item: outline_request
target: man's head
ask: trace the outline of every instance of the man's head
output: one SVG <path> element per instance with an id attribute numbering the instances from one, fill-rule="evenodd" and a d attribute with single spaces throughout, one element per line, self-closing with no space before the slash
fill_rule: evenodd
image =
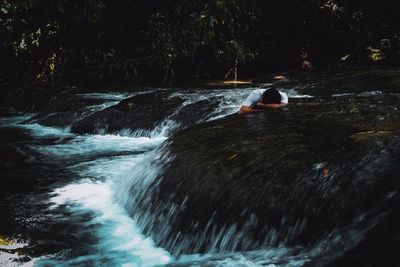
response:
<path id="1" fill-rule="evenodd" d="M 264 104 L 281 104 L 282 97 L 278 90 L 274 89 L 268 89 L 263 93 L 261 101 Z"/>

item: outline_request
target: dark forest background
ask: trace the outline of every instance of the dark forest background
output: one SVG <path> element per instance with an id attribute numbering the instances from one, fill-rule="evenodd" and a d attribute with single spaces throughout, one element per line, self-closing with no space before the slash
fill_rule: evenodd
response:
<path id="1" fill-rule="evenodd" d="M 314 66 L 325 66 L 331 62 L 344 61 L 360 56 L 371 62 L 384 60 L 396 54 L 400 45 L 400 22 L 396 1 L 334 0 L 217 0 L 207 1 L 185 0 L 142 1 L 128 0 L 1 0 L 0 19 L 0 33 L 1 47 L 0 68 L 1 78 L 43 84 L 113 81 L 166 81 L 183 77 L 193 79 L 230 79 L 237 69 L 240 78 L 301 67 L 304 60 L 309 61 Z"/>

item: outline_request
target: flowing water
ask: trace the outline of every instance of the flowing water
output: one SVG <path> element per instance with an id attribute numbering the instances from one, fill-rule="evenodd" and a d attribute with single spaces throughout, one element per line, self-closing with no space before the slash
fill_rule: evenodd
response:
<path id="1" fill-rule="evenodd" d="M 152 129 L 121 130 L 117 133 L 100 132 L 84 136 L 70 132 L 71 125 L 61 128 L 45 126 L 27 121 L 36 114 L 0 118 L 0 129 L 12 129 L 13 133 L 22 133 L 24 137 L 15 141 L 13 145 L 30 157 L 27 161 L 28 167 L 21 166 L 21 176 L 32 177 L 34 186 L 23 192 L 3 193 L 0 209 L 2 214 L 0 234 L 10 236 L 12 244 L 0 244 L 0 265 L 13 266 L 193 266 L 302 266 L 316 257 L 320 257 L 345 240 L 350 244 L 354 244 L 356 239 L 364 234 L 361 230 L 355 233 L 341 229 L 310 247 L 279 245 L 262 247 L 256 250 L 236 252 L 232 243 L 232 235 L 237 235 L 237 229 L 226 229 L 213 237 L 214 247 L 203 254 L 176 254 L 157 244 L 144 230 L 152 224 L 157 223 L 150 214 L 141 214 L 137 216 L 131 213 L 145 196 L 146 189 L 163 170 L 163 165 L 151 164 L 160 158 L 159 150 L 174 132 L 185 127 L 184 122 L 174 119 L 177 113 L 186 107 L 207 99 L 216 99 L 210 112 L 197 120 L 196 124 L 215 120 L 236 112 L 242 101 L 253 88 L 176 90 L 169 96 L 183 99 L 181 106 Z M 101 105 L 86 106 L 75 121 L 79 121 L 84 117 L 117 104 L 122 100 L 137 94 L 150 93 L 141 91 L 133 93 L 101 93 L 81 94 L 77 97 L 104 100 Z M 288 88 L 287 92 L 290 98 L 308 98 L 313 96 L 306 94 L 299 94 L 296 90 Z M 174 211 L 180 206 L 171 207 L 171 214 L 165 216 L 174 216 Z M 182 246 L 182 242 L 174 244 L 170 239 L 170 246 Z M 165 222 L 162 232 L 171 226 Z M 133 208 L 126 210 L 127 203 Z M 272 231 L 270 238 L 275 239 Z M 129 189 L 135 187 L 134 193 Z"/>
<path id="2" fill-rule="evenodd" d="M 152 152 L 160 146 L 167 138 L 165 131 L 175 125 L 163 124 L 152 131 L 144 132 L 138 131 L 130 136 L 112 135 L 98 135 L 80 136 L 69 133 L 69 127 L 63 129 L 47 127 L 36 124 L 23 124 L 31 116 L 22 116 L 2 119 L 1 127 L 17 127 L 27 131 L 33 140 L 27 142 L 26 149 L 41 155 L 43 161 L 49 162 L 66 169 L 73 175 L 67 183 L 61 181 L 59 186 L 53 185 L 54 189 L 39 196 L 32 195 L 32 198 L 38 198 L 47 209 L 36 216 L 50 217 L 54 225 L 72 222 L 79 227 L 71 232 L 65 231 L 64 235 L 87 236 L 88 240 L 82 244 L 75 244 L 76 248 L 66 250 L 53 255 L 34 258 L 31 262 L 38 266 L 45 265 L 68 266 L 72 265 L 91 264 L 96 265 L 100 263 L 111 266 L 152 266 L 165 264 L 173 261 L 173 257 L 166 251 L 161 248 L 157 248 L 151 238 L 143 236 L 135 222 L 118 202 L 116 193 L 119 184 L 127 173 L 138 170 L 144 159 L 153 156 Z M 214 114 L 210 114 L 210 119 L 234 112 L 246 91 L 227 95 L 226 105 L 216 108 Z M 132 95 L 114 94 L 81 94 L 81 98 L 98 98 L 110 100 L 121 100 Z M 176 93 L 185 99 L 184 105 L 207 98 L 206 94 L 194 93 Z M 111 101 L 100 106 L 95 106 L 87 110 L 91 112 L 110 106 L 119 102 Z M 6 261 L 10 266 L 19 264 Z M 2 248 L 13 249 L 14 247 L 3 246 Z M 32 203 L 24 203 L 28 205 L 36 205 Z M 154 170 L 142 170 L 149 172 Z"/>

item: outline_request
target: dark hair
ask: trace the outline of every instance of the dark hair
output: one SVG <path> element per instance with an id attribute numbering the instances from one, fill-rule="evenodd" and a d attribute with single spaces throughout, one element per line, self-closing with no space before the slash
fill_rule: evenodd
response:
<path id="1" fill-rule="evenodd" d="M 262 98 L 262 103 L 267 104 L 280 104 L 282 99 L 281 95 L 278 90 L 274 89 L 268 89 L 263 93 Z"/>

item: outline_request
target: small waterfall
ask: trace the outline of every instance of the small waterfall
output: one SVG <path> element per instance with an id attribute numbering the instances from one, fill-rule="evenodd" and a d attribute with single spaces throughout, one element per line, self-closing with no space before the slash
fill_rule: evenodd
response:
<path id="1" fill-rule="evenodd" d="M 44 155 L 46 160 L 58 163 L 62 161 L 66 168 L 78 176 L 68 184 L 63 184 L 54 190 L 49 201 L 52 205 L 50 211 L 56 213 L 68 210 L 68 214 L 78 221 L 92 211 L 94 217 L 82 222 L 83 231 L 92 231 L 98 239 L 95 250 L 88 252 L 90 256 L 65 260 L 65 265 L 87 262 L 93 263 L 102 260 L 115 264 L 130 262 L 141 262 L 142 266 L 152 266 L 176 261 L 172 258 L 180 256 L 176 263 L 183 262 L 203 261 L 211 266 L 227 265 L 236 266 L 240 263 L 244 266 L 276 264 L 280 257 L 291 258 L 294 264 L 282 263 L 283 266 L 301 266 L 311 258 L 318 258 L 343 245 L 344 240 L 350 240 L 353 245 L 360 241 L 362 236 L 372 225 L 362 219 L 365 214 L 351 222 L 347 228 L 334 229 L 310 247 L 291 247 L 289 244 L 304 232 L 309 222 L 306 217 L 299 216 L 295 221 L 290 219 L 290 215 L 279 217 L 279 225 L 268 224 L 254 213 L 244 209 L 239 216 L 240 220 L 221 220 L 221 214 L 213 213 L 206 218 L 201 218 L 201 222 L 191 221 L 193 199 L 181 192 L 182 198 L 174 199 L 175 188 L 167 188 L 172 196 L 165 198 L 159 198 L 161 184 L 167 173 L 170 179 L 173 175 L 170 168 L 176 160 L 176 154 L 171 151 L 176 137 L 191 129 L 193 125 L 204 124 L 192 128 L 201 129 L 208 125 L 220 125 L 218 119 L 236 112 L 241 102 L 250 89 L 237 89 L 233 90 L 195 90 L 176 92 L 167 97 L 172 98 L 181 98 L 182 102 L 174 111 L 164 114 L 163 119 L 151 129 L 140 129 L 126 128 L 110 133 L 107 128 L 98 128 L 96 134 L 88 135 L 79 135 L 69 132 L 70 127 L 64 128 L 47 127 L 33 123 L 29 124 L 23 123 L 18 126 L 30 131 L 31 135 L 47 142 L 28 146 Z M 320 183 L 316 190 L 322 195 L 328 195 L 341 181 L 334 177 Z M 313 176 L 320 172 L 323 164 L 315 163 L 311 172 L 304 172 L 301 176 Z M 60 265 L 59 259 L 50 258 L 39 262 L 38 266 Z M 294 90 L 287 90 L 292 98 L 312 97 L 308 95 L 300 95 Z M 193 223 L 187 231 L 179 231 L 179 227 L 187 221 Z M 360 165 L 367 165 L 374 162 L 372 158 L 366 157 L 360 160 Z M 200 203 L 207 203 L 207 199 L 199 193 L 196 200 Z M 247 123 L 255 123 L 250 115 Z M 186 178 L 177 176 L 177 183 Z M 108 97 L 100 95 L 91 95 L 86 97 Z M 104 110 L 98 106 L 92 112 Z M 305 201 L 300 194 L 298 202 Z M 202 256 L 196 256 L 198 252 L 207 254 Z M 108 109 L 119 101 L 113 101 Z M 235 209 L 230 203 L 226 203 L 231 209 Z M 352 187 L 360 187 L 356 182 Z M 296 211 L 288 208 L 288 213 Z M 24 121 L 21 116 L 18 122 Z M 234 154 L 228 156 L 234 159 Z M 194 142 L 195 146 L 202 145 Z M 353 228 L 357 228 L 356 235 Z"/>
<path id="2" fill-rule="evenodd" d="M 18 211 L 16 220 L 34 224 L 33 250 L 44 250 L 43 257 L 29 254 L 30 240 L 21 243 L 36 266 L 106 265 L 111 266 L 250 266 L 288 267 L 309 265 L 325 266 L 350 255 L 369 259 L 368 254 L 380 249 L 379 257 L 391 249 L 399 218 L 399 163 L 398 114 L 399 96 L 372 88 L 365 90 L 360 87 L 340 90 L 333 86 L 325 87 L 331 77 L 321 86 L 318 81 L 280 84 L 264 84 L 263 88 L 284 86 L 292 104 L 276 112 L 243 116 L 233 115 L 253 88 L 215 89 L 161 89 L 120 93 L 100 93 L 78 94 L 71 91 L 55 96 L 38 114 L 9 118 L 0 118 L 0 125 L 9 133 L 21 135 L 10 143 L 10 151 L 29 156 L 16 163 L 32 172 L 32 184 L 38 182 L 39 189 L 26 187 L 34 193 L 14 207 L 12 199 L 4 199 L 6 213 L 24 207 L 22 212 Z M 30 208 L 35 212 L 25 218 L 23 213 Z M 46 218 L 45 229 L 38 227 Z M 26 181 L 17 176 L 19 184 Z M 54 251 L 46 249 L 54 244 Z"/>
<path id="3" fill-rule="evenodd" d="M 168 141 L 157 149 L 147 154 L 128 172 L 120 177 L 116 195 L 116 199 L 127 209 L 130 215 L 146 234 L 157 237 L 157 241 L 164 247 L 172 248 L 175 254 L 180 254 L 195 242 L 193 253 L 204 249 L 204 244 L 208 243 L 207 247 L 209 252 L 234 251 L 237 247 L 238 242 L 246 242 L 244 237 L 252 235 L 248 231 L 256 218 L 254 216 L 250 216 L 246 227 L 239 229 L 234 225 L 227 225 L 220 229 L 216 228 L 211 217 L 206 231 L 199 231 L 198 235 L 188 238 L 179 233 L 175 233 L 172 227 L 176 222 L 181 211 L 185 209 L 185 201 L 177 205 L 166 203 L 155 206 L 153 198 L 157 193 L 159 180 L 165 167 L 173 158 L 166 149 Z M 215 100 L 222 99 L 224 101 L 216 101 L 213 105 L 212 111 L 196 118 L 197 123 L 204 121 L 217 119 L 237 111 L 244 96 L 248 93 L 248 89 L 244 90 L 228 90 L 224 91 L 214 90 L 208 92 L 200 91 L 180 92 L 174 93 L 169 97 L 180 97 L 185 100 L 181 106 L 162 123 L 151 131 L 138 130 L 133 132 L 126 130 L 119 134 L 136 137 L 141 136 L 153 137 L 158 136 L 167 136 L 177 129 L 186 127 L 185 122 L 180 120 L 183 113 L 191 112 L 190 108 L 210 98 Z M 272 242 L 274 238 L 273 232 L 268 239 Z M 199 105 L 198 109 L 203 108 Z"/>
<path id="4" fill-rule="evenodd" d="M 168 146 L 166 142 L 163 147 L 151 152 L 133 167 L 130 172 L 121 176 L 121 182 L 118 186 L 116 198 L 128 211 L 130 215 L 145 234 L 154 238 L 158 245 L 168 249 L 174 255 L 201 253 L 205 251 L 210 254 L 218 254 L 239 251 L 246 251 L 277 246 L 281 243 L 290 243 L 302 234 L 308 222 L 306 218 L 299 218 L 295 223 L 288 223 L 285 215 L 281 220 L 281 230 L 267 225 L 259 233 L 264 233 L 257 236 L 255 227 L 259 224 L 258 219 L 254 214 L 243 213 L 247 218 L 244 223 L 227 223 L 222 225 L 212 216 L 208 218 L 206 227 L 201 228 L 194 224 L 191 233 L 197 233 L 190 235 L 181 233 L 173 226 L 180 223 L 183 214 L 191 214 L 186 204 L 187 197 L 180 203 L 158 200 L 160 178 L 162 180 L 164 170 L 175 158 L 167 151 L 162 149 Z M 316 243 L 310 248 L 303 250 L 302 257 L 318 258 L 326 254 L 332 257 L 332 252 L 341 246 L 344 251 L 350 249 L 362 240 L 364 234 L 379 221 L 384 220 L 384 215 L 374 218 L 375 208 L 374 206 L 340 228 L 335 228 L 332 232 L 328 232 Z M 384 162 L 391 162 L 386 152 L 372 156 L 368 154 L 360 160 L 358 164 L 350 167 L 356 169 L 361 168 L 360 172 L 355 174 L 354 181 L 350 188 L 364 188 L 361 184 L 363 180 L 363 166 L 381 164 L 375 160 L 380 159 Z M 335 176 L 321 183 L 316 189 L 323 199 L 328 198 L 329 191 L 336 190 L 341 181 L 342 176 Z M 299 201 L 307 205 L 308 201 L 299 196 Z M 346 198 L 352 196 L 349 190 L 344 201 L 351 201 Z M 281 237 L 285 235 L 285 240 L 282 241 Z M 310 177 L 306 179 L 317 179 Z"/>
<path id="5" fill-rule="evenodd" d="M 309 221 L 308 215 L 291 217 L 291 213 L 298 212 L 291 206 L 290 201 L 282 200 L 281 209 L 286 209 L 289 214 L 273 219 L 278 223 L 269 225 L 252 213 L 243 210 L 239 224 L 231 221 L 223 224 L 213 214 L 206 218 L 202 218 L 203 225 L 199 225 L 194 221 L 186 233 L 177 230 L 184 219 L 189 221 L 191 212 L 188 206 L 188 197 L 181 196 L 177 202 L 174 194 L 175 188 L 164 189 L 171 193 L 171 197 L 158 198 L 161 192 L 159 187 L 171 163 L 175 161 L 175 154 L 170 151 L 173 137 L 145 158 L 128 173 L 121 178 L 124 182 L 120 184 L 116 198 L 123 204 L 146 235 L 152 236 L 159 245 L 168 249 L 173 255 L 177 255 L 208 252 L 217 254 L 238 251 L 243 251 L 296 243 L 311 231 L 310 225 L 315 224 L 315 218 L 311 218 L 314 222 Z M 309 170 L 298 174 L 296 183 L 300 190 L 296 192 L 296 186 L 291 187 L 301 209 L 307 210 L 309 205 L 314 206 L 313 216 L 327 214 L 326 209 L 333 209 L 333 205 L 337 205 L 338 209 L 346 209 L 345 201 L 351 202 L 352 189 L 359 188 L 363 194 L 367 194 L 369 189 L 362 174 L 367 171 L 368 178 L 379 179 L 368 172 L 378 166 L 393 165 L 391 158 L 386 155 L 385 149 L 392 146 L 387 144 L 384 149 L 378 145 L 362 152 L 354 162 L 341 162 L 342 166 L 331 166 L 333 175 L 326 179 L 319 180 L 322 172 L 320 169 L 327 164 L 315 161 L 311 164 Z M 328 254 L 332 256 L 331 252 L 339 247 L 345 250 L 351 249 L 361 240 L 363 235 L 374 225 L 374 219 L 364 219 L 374 210 L 364 209 L 362 215 L 323 232 L 318 240 L 309 241 L 313 246 L 303 251 L 309 257 L 317 258 L 321 255 Z M 320 204 L 311 203 L 307 198 L 317 198 L 321 200 Z M 292 90 L 291 94 L 300 98 L 311 97 L 307 95 L 296 95 L 296 91 Z M 196 201 L 207 203 L 205 198 L 198 197 Z M 342 189 L 345 180 L 349 189 Z M 338 191 L 346 200 L 340 200 Z M 184 183 L 185 177 L 179 176 Z M 224 110 L 224 106 L 215 108 Z M 182 175 L 191 175 L 189 171 Z M 169 179 L 174 176 L 169 172 Z M 176 184 L 180 184 L 177 176 Z M 213 121 L 209 117 L 206 121 Z M 331 213 L 331 217 L 337 216 Z"/>
<path id="6" fill-rule="evenodd" d="M 157 200 L 159 182 L 161 181 L 163 172 L 165 168 L 174 158 L 162 148 L 150 153 L 134 166 L 131 172 L 121 176 L 121 183 L 119 184 L 116 196 L 118 201 L 127 209 L 137 225 L 139 225 L 145 234 L 153 237 L 159 245 L 166 248 L 175 255 L 179 255 L 188 253 L 192 254 L 207 251 L 207 253 L 216 254 L 236 251 L 239 249 L 242 251 L 277 245 L 278 238 L 279 234 L 278 230 L 266 225 L 262 231 L 266 234 L 262 237 L 255 238 L 255 227 L 258 223 L 258 219 L 254 214 L 243 212 L 243 216 L 247 217 L 244 223 L 239 224 L 233 223 L 227 223 L 221 226 L 213 217 L 207 218 L 207 224 L 205 228 L 198 228 L 193 224 L 193 229 L 196 234 L 189 236 L 180 232 L 176 232 L 173 226 L 180 223 L 181 218 L 181 214 L 187 210 L 185 198 L 180 204 L 175 204 L 171 202 L 161 202 Z M 296 235 L 303 230 L 306 220 L 299 221 L 292 227 L 287 228 L 288 236 L 292 235 Z"/>

